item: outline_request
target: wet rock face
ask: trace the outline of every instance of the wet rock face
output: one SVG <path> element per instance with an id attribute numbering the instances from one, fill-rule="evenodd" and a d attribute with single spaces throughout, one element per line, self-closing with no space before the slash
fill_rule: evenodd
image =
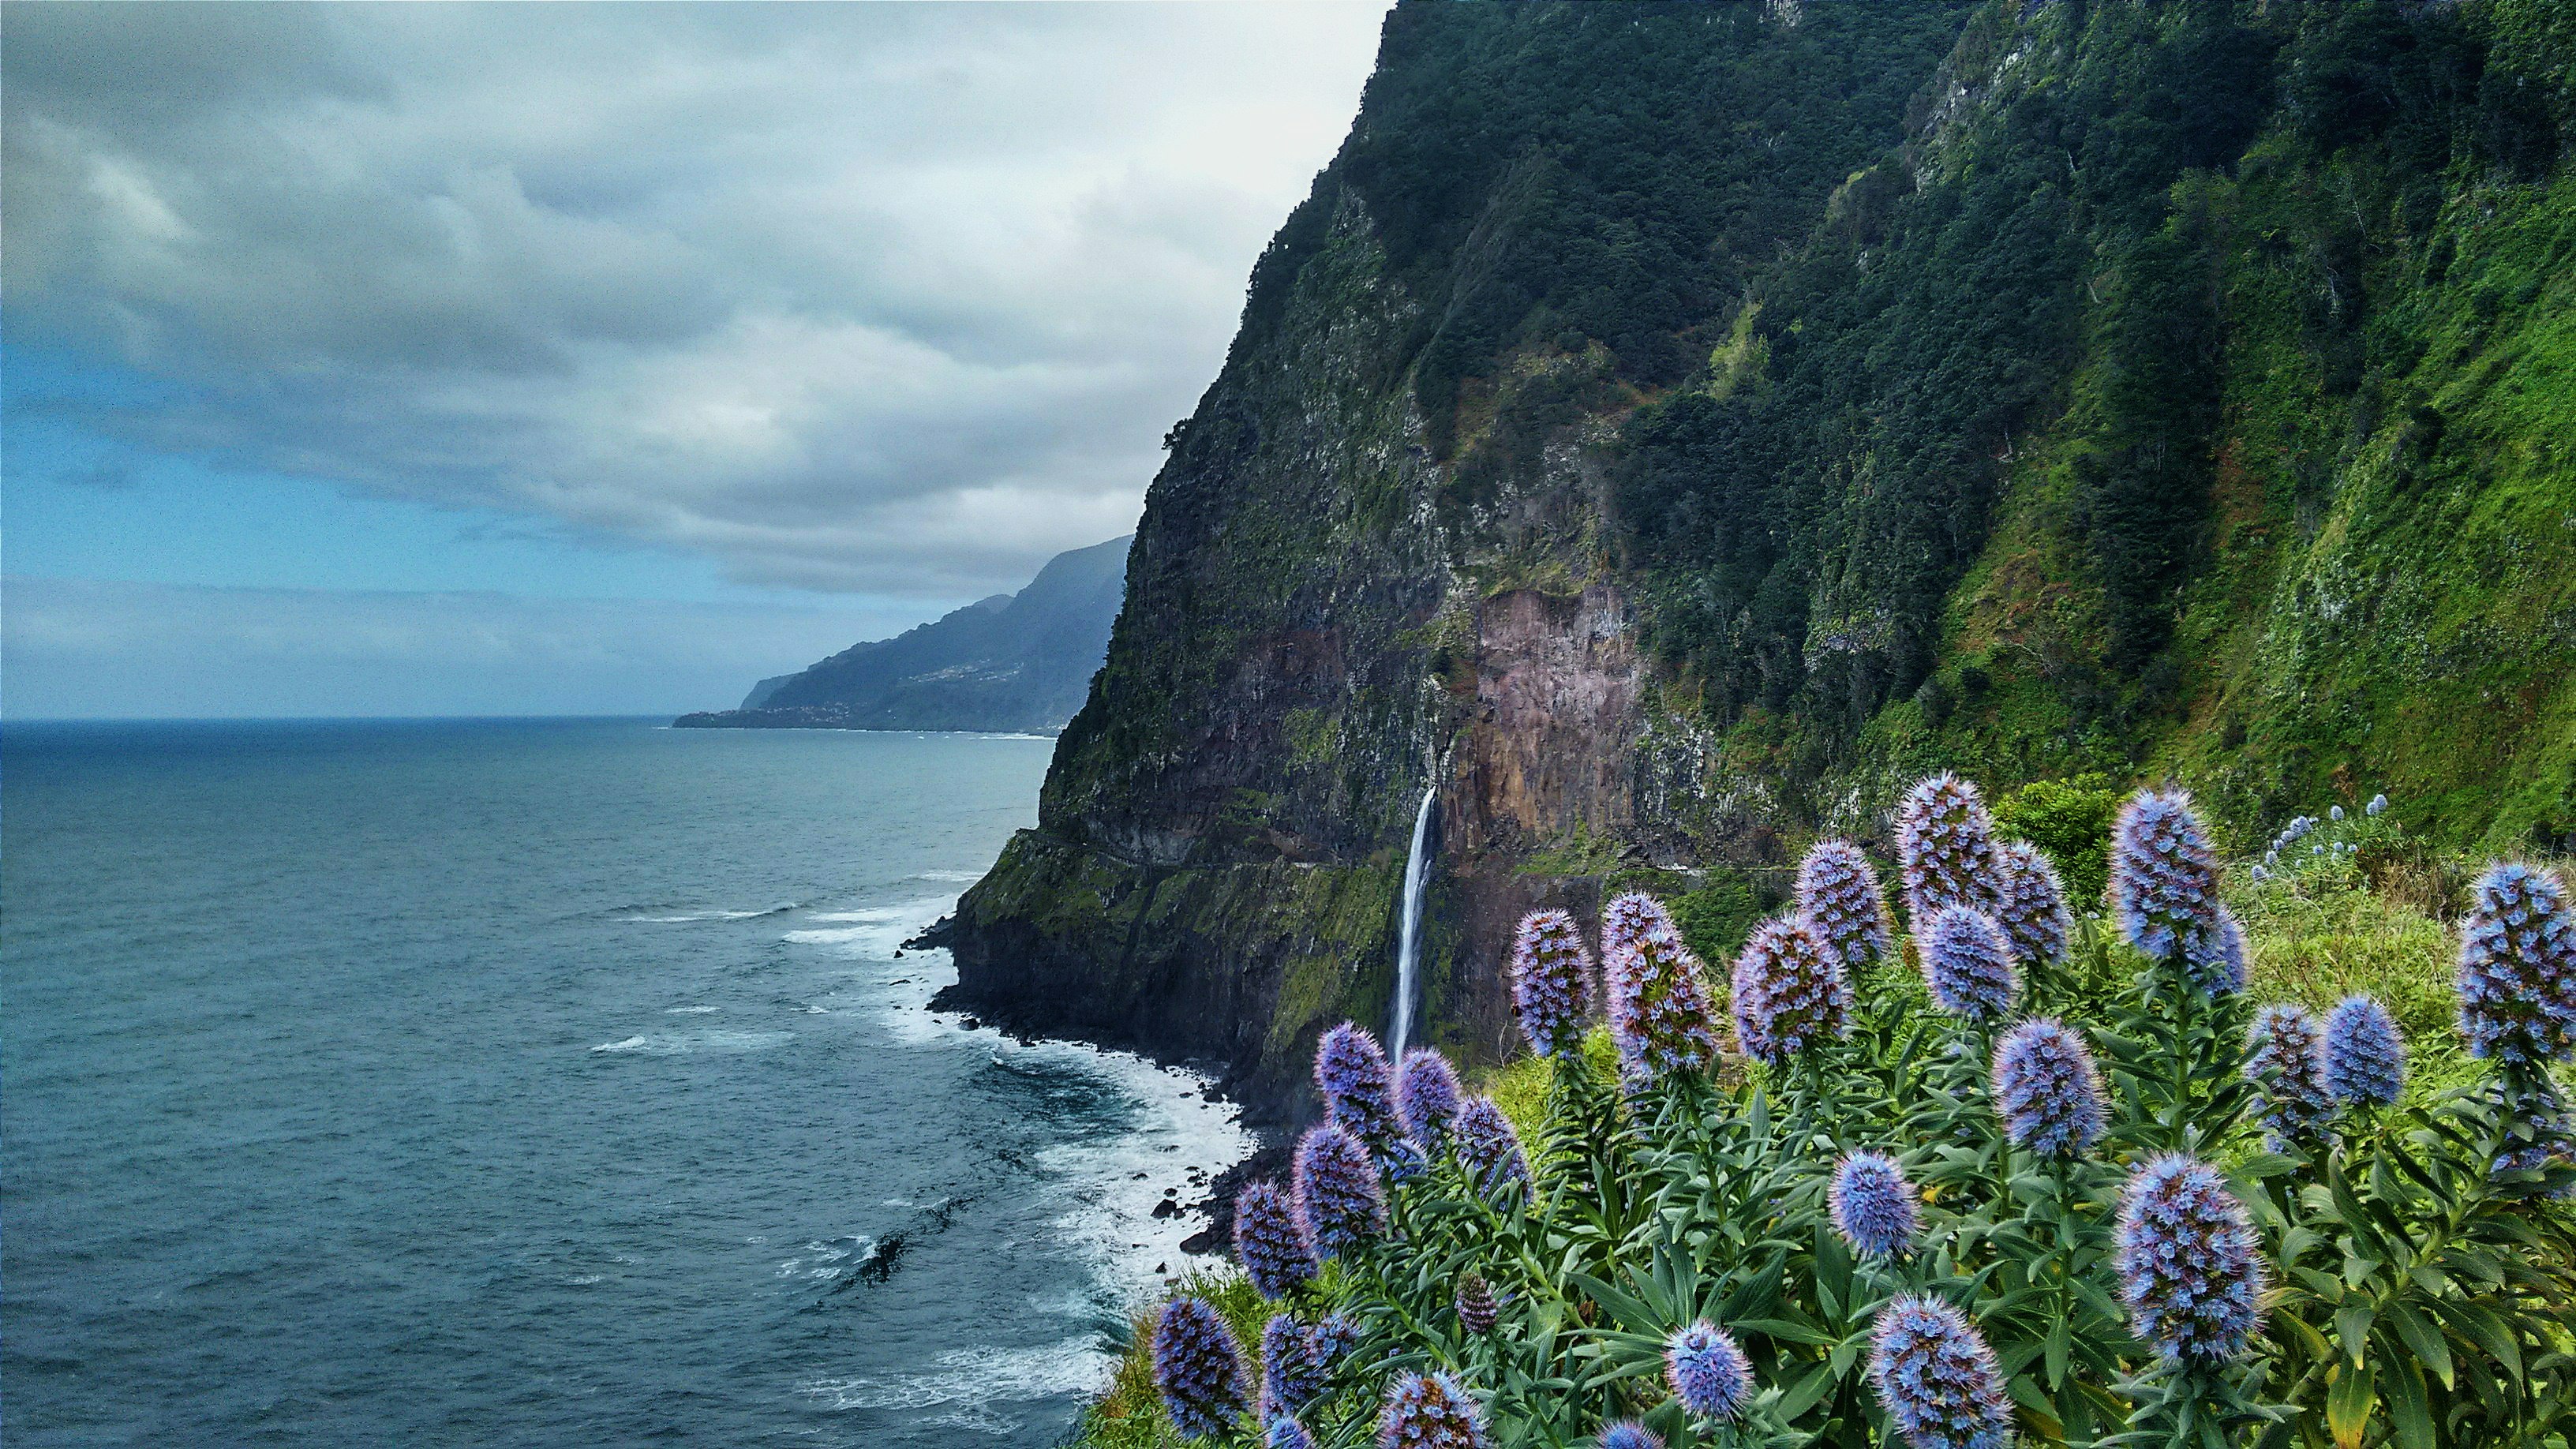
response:
<path id="1" fill-rule="evenodd" d="M 1467 736 L 1466 793 L 1453 807 L 1451 837 L 1472 853 L 1519 848 L 1579 832 L 1615 838 L 1635 822 L 1632 761 L 1642 671 L 1626 600 L 1616 587 L 1596 583 L 1572 598 L 1522 588 L 1485 599 L 1478 612 L 1477 713 Z"/>

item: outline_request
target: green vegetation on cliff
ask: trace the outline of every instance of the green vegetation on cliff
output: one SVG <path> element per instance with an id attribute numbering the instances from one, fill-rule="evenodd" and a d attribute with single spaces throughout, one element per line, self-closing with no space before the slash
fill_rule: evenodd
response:
<path id="1" fill-rule="evenodd" d="M 1473 1061 L 1509 1049 L 1498 969 L 1512 920 L 1539 903 L 1588 913 L 1621 881 L 1662 880 L 1694 938 L 1722 948 L 1777 899 L 1800 842 L 1826 829 L 1875 840 L 1899 784 L 1937 767 L 1972 775 L 2051 850 L 2105 794 L 2170 776 L 2192 787 L 2233 849 L 2295 810 L 2387 792 L 2408 829 L 2442 847 L 2562 849 L 2576 832 L 2576 25 L 2554 0 L 2034 0 L 1595 4 L 1399 4 L 1350 138 L 1253 270 L 1240 335 L 1151 488 L 1106 666 L 1060 747 L 1034 831 L 959 911 L 960 995 L 1007 1020 L 1228 1059 L 1238 1091 L 1293 1115 L 1316 1023 L 1386 1017 L 1397 870 L 1424 789 L 1438 796 L 1422 1015 L 1429 1038 Z M 1338 880 L 1330 931 L 1286 930 L 1313 877 Z"/>
<path id="2" fill-rule="evenodd" d="M 2387 785 L 2414 821 L 2454 841 L 2555 843 L 2576 813 L 2576 272 L 2576 183 L 2562 161 L 2569 121 L 2562 12 L 2527 4 L 2361 4 L 1988 7 L 1969 23 L 1909 146 L 1843 187 L 1803 249 L 1746 290 L 1748 365 L 1729 355 L 1633 417 L 1622 501 L 1658 604 L 1652 624 L 1666 655 L 1698 683 L 1701 717 L 1757 741 L 1802 784 L 1814 815 L 1858 782 L 1868 802 L 1919 767 L 1967 759 L 1998 780 L 2073 773 L 2182 774 L 2240 831 L 2297 799 Z"/>

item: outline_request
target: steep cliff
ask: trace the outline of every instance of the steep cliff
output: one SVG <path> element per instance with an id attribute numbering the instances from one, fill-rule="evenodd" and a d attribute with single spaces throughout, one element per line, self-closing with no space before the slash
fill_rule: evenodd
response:
<path id="1" fill-rule="evenodd" d="M 2568 174 L 2570 20 L 2544 4 L 1773 4 L 1756 6 L 1402 5 L 1351 137 L 1255 268 L 1239 339 L 1151 488 L 1106 666 L 1060 743 L 1039 816 L 959 907 L 955 996 L 1008 1023 L 1220 1059 L 1254 1102 L 1298 1111 L 1300 1061 L 1323 1024 L 1386 1016 L 1401 857 L 1421 793 L 1438 791 L 1423 1014 L 1428 1037 L 1472 1059 L 1509 1048 L 1499 966 L 1510 921 L 1541 900 L 1592 910 L 1606 888 L 1653 884 L 1717 932 L 1762 904 L 1796 841 L 1824 825 L 1866 833 L 1907 773 L 1945 763 L 1996 785 L 2083 770 L 2189 778 L 2240 828 L 2321 790 L 2387 788 L 2412 823 L 2456 838 L 2531 839 L 2576 821 L 2576 185 Z"/>

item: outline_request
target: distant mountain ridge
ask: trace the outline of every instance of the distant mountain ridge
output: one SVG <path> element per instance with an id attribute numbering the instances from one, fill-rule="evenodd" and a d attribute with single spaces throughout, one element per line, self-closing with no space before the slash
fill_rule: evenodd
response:
<path id="1" fill-rule="evenodd" d="M 1081 707 L 1105 655 L 1110 632 L 1123 600 L 1129 535 L 1055 556 L 1018 594 L 996 594 L 888 640 L 859 643 L 796 674 L 760 680 L 738 709 L 685 715 L 674 726 L 689 728 L 836 728 L 1055 732 Z"/>

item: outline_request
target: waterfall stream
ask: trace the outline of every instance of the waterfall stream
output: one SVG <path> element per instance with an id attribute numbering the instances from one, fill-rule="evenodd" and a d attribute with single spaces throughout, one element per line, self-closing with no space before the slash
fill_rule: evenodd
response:
<path id="1" fill-rule="evenodd" d="M 1428 849 L 1429 829 L 1438 788 L 1436 780 L 1426 791 L 1416 814 L 1404 880 L 1397 962 L 1398 975 L 1390 1029 L 1391 1057 L 1399 1062 L 1408 1042 L 1415 1009 L 1421 913 L 1429 866 Z"/>

